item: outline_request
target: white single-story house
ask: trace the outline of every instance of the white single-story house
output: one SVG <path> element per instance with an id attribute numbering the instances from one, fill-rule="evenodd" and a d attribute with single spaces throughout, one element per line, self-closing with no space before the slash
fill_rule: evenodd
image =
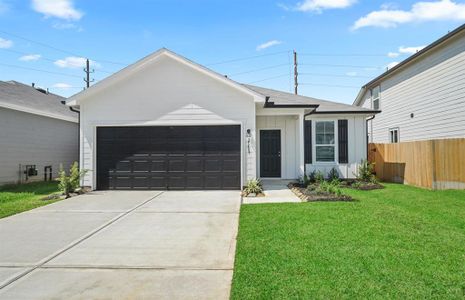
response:
<path id="1" fill-rule="evenodd" d="M 392 143 L 439 139 L 465 138 L 465 25 L 462 25 L 421 50 L 374 79 L 362 87 L 354 103 L 356 106 L 383 111 L 368 123 L 369 141 L 375 143 Z"/>
<path id="2" fill-rule="evenodd" d="M 80 128 L 81 137 L 80 160 L 82 168 L 90 170 L 81 184 L 97 189 L 241 189 L 250 178 L 268 178 L 295 179 L 314 170 L 328 171 L 335 167 L 343 178 L 353 177 L 361 160 L 366 159 L 367 147 L 366 119 L 374 115 L 376 111 L 365 108 L 306 97 L 254 86 L 241 84 L 191 61 L 166 49 L 161 49 L 68 99 L 67 104 L 80 110 L 81 119 Z"/>
<path id="3" fill-rule="evenodd" d="M 60 165 L 67 169 L 74 162 L 78 160 L 78 139 L 79 135 L 78 114 L 62 103 L 65 98 L 48 92 L 30 85 L 26 85 L 16 81 L 0 81 L 0 185 L 6 184 L 23 183 L 42 180 L 50 180 L 57 177 Z"/>

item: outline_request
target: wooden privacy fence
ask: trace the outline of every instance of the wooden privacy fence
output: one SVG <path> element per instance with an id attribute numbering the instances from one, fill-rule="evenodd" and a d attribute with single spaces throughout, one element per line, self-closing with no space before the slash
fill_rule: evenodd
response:
<path id="1" fill-rule="evenodd" d="M 368 158 L 370 162 L 375 163 L 375 170 L 377 176 L 381 181 L 402 183 L 412 185 L 433 189 L 465 189 L 465 138 L 460 139 L 448 139 L 406 142 L 394 144 L 369 144 Z"/>

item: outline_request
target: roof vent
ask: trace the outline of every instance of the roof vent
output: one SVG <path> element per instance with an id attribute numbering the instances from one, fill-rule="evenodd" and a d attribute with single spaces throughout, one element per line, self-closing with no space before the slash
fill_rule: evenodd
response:
<path id="1" fill-rule="evenodd" d="M 48 94 L 46 90 L 42 88 L 36 88 L 36 90 L 44 94 Z"/>

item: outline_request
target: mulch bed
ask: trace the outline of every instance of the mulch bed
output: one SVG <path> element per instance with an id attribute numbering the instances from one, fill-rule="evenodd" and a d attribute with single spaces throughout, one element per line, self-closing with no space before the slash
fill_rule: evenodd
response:
<path id="1" fill-rule="evenodd" d="M 297 183 L 289 183 L 288 188 L 298 197 L 302 200 L 306 202 L 325 201 L 355 201 L 352 197 L 345 195 L 338 196 L 338 195 L 327 193 L 315 193 L 314 191 L 310 191 L 305 187 Z"/>
<path id="2" fill-rule="evenodd" d="M 364 190 L 366 191 L 371 190 L 382 189 L 386 188 L 382 185 L 378 183 L 373 183 L 369 182 L 365 183 L 361 183 L 358 185 L 354 184 L 357 182 L 353 181 L 347 181 L 347 182 L 340 183 L 345 187 L 358 190 Z"/>

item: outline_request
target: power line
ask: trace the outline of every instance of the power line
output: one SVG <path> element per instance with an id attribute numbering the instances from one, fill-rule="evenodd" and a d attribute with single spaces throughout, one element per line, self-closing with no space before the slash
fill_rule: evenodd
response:
<path id="1" fill-rule="evenodd" d="M 333 67 L 340 68 L 354 68 L 373 69 L 381 69 L 380 67 L 376 66 L 368 66 L 354 65 L 336 64 L 326 64 L 308 63 L 300 63 L 300 65 L 313 66 Z"/>
<path id="2" fill-rule="evenodd" d="M 319 76 L 326 77 L 336 77 L 353 78 L 373 78 L 369 76 L 353 75 L 343 75 L 333 74 L 315 73 L 307 73 L 303 72 L 305 73 L 299 73 L 299 75 Z"/>
<path id="3" fill-rule="evenodd" d="M 287 53 L 290 51 L 279 51 L 281 52 L 277 52 L 259 55 L 252 56 L 239 58 L 236 59 L 226 60 L 218 62 L 206 64 L 206 66 L 212 66 L 217 65 L 230 63 L 242 61 L 255 59 L 269 56 L 273 56 L 285 53 Z"/>
<path id="4" fill-rule="evenodd" d="M 300 55 L 305 56 L 333 57 L 387 57 L 387 55 L 385 54 L 342 54 L 320 53 L 299 53 Z"/>
<path id="5" fill-rule="evenodd" d="M 19 35 L 7 32 L 3 30 L 0 30 L 0 33 L 7 34 L 7 35 L 15 37 L 19 39 L 45 47 L 65 54 L 74 56 L 79 57 L 87 57 L 89 56 L 83 55 L 82 55 L 63 49 L 54 46 L 41 42 L 30 39 Z M 118 65 L 126 66 L 127 64 L 122 62 L 118 62 L 105 60 L 99 60 L 95 58 L 92 58 L 95 60 L 100 62 Z"/>
<path id="6" fill-rule="evenodd" d="M 330 87 L 345 88 L 360 88 L 359 86 L 355 86 L 339 85 L 326 84 L 310 83 L 300 83 L 300 85 L 318 86 Z"/>
<path id="7" fill-rule="evenodd" d="M 70 51 L 58 48 L 50 45 L 23 37 L 16 34 L 10 33 L 3 30 L 0 30 L 1 33 L 9 35 L 26 41 L 28 42 L 37 44 L 47 48 L 52 49 L 56 51 L 71 55 L 76 56 L 81 56 L 77 54 Z"/>
<path id="8" fill-rule="evenodd" d="M 284 74 L 280 75 L 272 77 L 267 78 L 260 80 L 249 82 L 249 84 L 251 84 L 265 81 L 274 79 L 281 78 L 287 76 L 289 76 L 289 74 Z"/>
<path id="9" fill-rule="evenodd" d="M 228 76 L 236 76 L 246 74 L 257 72 L 265 70 L 273 69 L 278 68 L 284 66 L 288 66 L 288 64 L 286 63 L 284 64 L 280 64 L 272 66 L 265 67 L 242 72 L 231 74 Z"/>
<path id="10" fill-rule="evenodd" d="M 20 66 L 1 63 L 0 64 L 2 66 L 3 66 L 11 68 L 15 68 L 19 69 L 28 70 L 46 73 L 57 75 L 72 77 L 77 78 L 81 78 L 81 76 L 69 74 L 58 72 L 51 71 L 33 68 Z"/>

